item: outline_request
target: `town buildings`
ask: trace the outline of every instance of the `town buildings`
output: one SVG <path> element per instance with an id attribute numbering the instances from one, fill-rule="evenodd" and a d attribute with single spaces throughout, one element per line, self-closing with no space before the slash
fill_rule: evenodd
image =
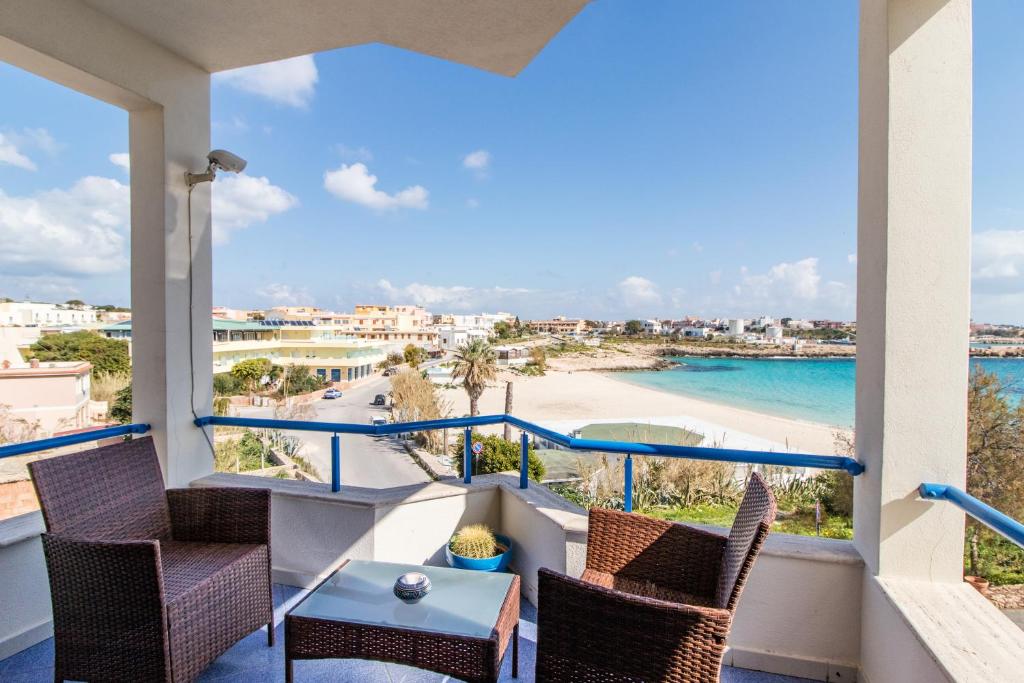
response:
<path id="1" fill-rule="evenodd" d="M 559 316 L 552 319 L 527 321 L 526 325 L 530 331 L 538 333 L 558 334 L 567 335 L 580 335 L 586 333 L 586 325 L 584 320 L 580 319 L 571 319 L 564 316 Z"/>
<path id="2" fill-rule="evenodd" d="M 238 363 L 244 360 L 266 358 L 276 365 L 309 367 L 312 372 L 327 381 L 338 382 L 354 382 L 373 374 L 375 366 L 386 358 L 387 350 L 383 344 L 354 336 L 345 327 L 328 322 L 274 318 L 260 321 L 213 320 L 213 373 L 228 372 Z M 131 340 L 131 320 L 102 329 L 105 336 Z"/>
<path id="3" fill-rule="evenodd" d="M 24 361 L 15 345 L 0 343 L 0 409 L 7 419 L 19 421 L 28 429 L 33 429 L 47 435 L 57 432 L 84 428 L 90 424 L 89 411 L 91 364 L 83 361 L 57 362 Z"/>

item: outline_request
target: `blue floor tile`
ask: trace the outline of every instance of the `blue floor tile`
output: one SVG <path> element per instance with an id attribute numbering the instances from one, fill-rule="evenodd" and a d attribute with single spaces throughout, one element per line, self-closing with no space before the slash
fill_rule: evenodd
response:
<path id="1" fill-rule="evenodd" d="M 211 665 L 198 679 L 204 683 L 276 683 L 284 680 L 283 615 L 307 592 L 301 589 L 282 585 L 274 585 L 276 647 L 268 649 L 265 629 L 261 629 L 240 641 Z M 302 683 L 334 683 L 341 682 L 364 683 L 440 683 L 453 680 L 446 676 L 401 665 L 359 660 L 308 660 L 294 662 L 295 679 Z M 12 656 L 0 662 L 0 679 L 5 683 L 50 683 L 53 679 L 54 646 L 51 638 Z M 501 682 L 533 683 L 536 657 L 536 609 L 523 599 L 521 609 L 518 680 L 511 677 L 511 648 L 506 654 L 502 665 Z M 801 679 L 747 670 L 726 668 L 722 674 L 722 683 L 800 683 Z"/>

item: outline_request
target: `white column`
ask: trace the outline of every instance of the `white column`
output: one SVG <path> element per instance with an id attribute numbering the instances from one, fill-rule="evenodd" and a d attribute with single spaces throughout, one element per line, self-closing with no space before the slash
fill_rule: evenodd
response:
<path id="1" fill-rule="evenodd" d="M 856 433 L 857 456 L 868 468 L 855 482 L 855 541 L 871 575 L 958 582 L 962 577 L 963 517 L 952 505 L 918 501 L 916 489 L 924 480 L 964 486 L 970 302 L 972 69 L 971 0 L 862 0 L 860 26 L 860 132 L 859 151 Z"/>
<path id="2" fill-rule="evenodd" d="M 193 414 L 212 415 L 212 283 L 210 183 L 197 185 L 191 197 L 191 241 L 189 237 L 189 207 L 184 172 L 204 170 L 210 141 L 209 75 L 196 71 L 167 86 L 173 89 L 161 98 L 164 105 L 129 112 L 131 171 L 132 251 L 133 421 L 150 422 L 168 487 L 182 486 L 213 471 L 213 455 L 202 431 L 193 425 Z M 190 258 L 192 282 L 190 296 L 189 275 Z"/>

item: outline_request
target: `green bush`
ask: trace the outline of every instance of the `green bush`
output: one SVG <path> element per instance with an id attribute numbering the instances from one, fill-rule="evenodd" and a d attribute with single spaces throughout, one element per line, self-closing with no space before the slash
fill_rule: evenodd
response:
<path id="1" fill-rule="evenodd" d="M 473 432 L 472 437 L 473 442 L 480 441 L 483 445 L 483 450 L 476 458 L 476 463 L 473 473 L 478 474 L 498 473 L 519 470 L 521 457 L 519 441 L 509 442 L 497 435 L 484 435 Z M 528 447 L 528 470 L 529 478 L 539 482 L 545 474 L 545 466 L 535 452 L 532 442 Z M 464 433 L 459 433 L 454 450 L 454 457 L 455 465 L 460 476 L 464 474 L 463 469 Z"/>
<path id="2" fill-rule="evenodd" d="M 217 373 L 213 375 L 213 388 L 215 396 L 232 396 L 242 394 L 242 389 L 236 378 L 229 372 L 222 373 Z"/>
<path id="3" fill-rule="evenodd" d="M 853 477 L 846 472 L 832 470 L 819 474 L 815 479 L 821 484 L 821 501 L 827 512 L 833 515 L 852 517 L 853 513 Z"/>
<path id="4" fill-rule="evenodd" d="M 132 387 L 130 383 L 129 385 L 120 390 L 116 393 L 114 402 L 110 407 L 108 412 L 110 418 L 121 424 L 129 424 L 132 420 Z"/>

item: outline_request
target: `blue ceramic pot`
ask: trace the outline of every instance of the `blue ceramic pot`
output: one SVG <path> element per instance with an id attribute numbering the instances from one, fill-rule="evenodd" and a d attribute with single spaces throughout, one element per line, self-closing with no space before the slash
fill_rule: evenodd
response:
<path id="1" fill-rule="evenodd" d="M 511 556 L 511 539 L 504 535 L 494 534 L 498 544 L 507 548 L 506 552 L 500 554 L 494 557 L 481 559 L 460 556 L 451 552 L 449 545 L 445 545 L 445 554 L 448 565 L 453 568 L 492 572 L 506 572 Z"/>

